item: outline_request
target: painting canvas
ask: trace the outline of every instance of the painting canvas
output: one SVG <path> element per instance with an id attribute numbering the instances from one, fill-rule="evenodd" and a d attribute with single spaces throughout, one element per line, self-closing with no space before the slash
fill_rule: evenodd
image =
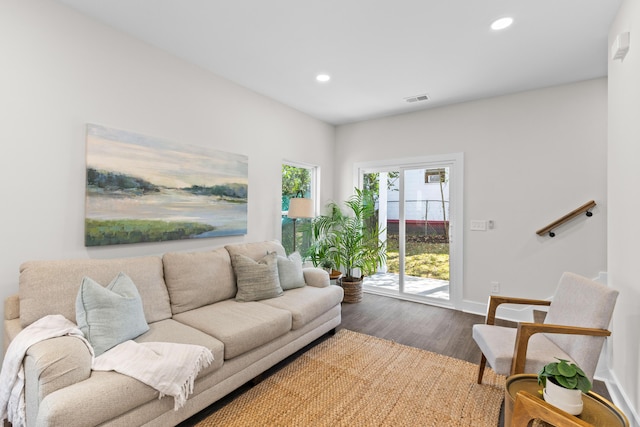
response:
<path id="1" fill-rule="evenodd" d="M 94 246 L 187 239 L 247 234 L 248 164 L 247 156 L 208 149 L 204 147 L 177 144 L 157 138 L 92 124 L 87 126 L 87 147 L 85 245 Z"/>

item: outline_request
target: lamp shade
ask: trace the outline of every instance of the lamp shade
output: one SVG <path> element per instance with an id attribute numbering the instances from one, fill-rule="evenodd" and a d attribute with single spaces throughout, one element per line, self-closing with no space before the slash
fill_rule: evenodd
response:
<path id="1" fill-rule="evenodd" d="M 312 199 L 304 198 L 291 198 L 290 201 L 288 213 L 288 218 L 310 218 L 314 217 L 314 208 Z"/>

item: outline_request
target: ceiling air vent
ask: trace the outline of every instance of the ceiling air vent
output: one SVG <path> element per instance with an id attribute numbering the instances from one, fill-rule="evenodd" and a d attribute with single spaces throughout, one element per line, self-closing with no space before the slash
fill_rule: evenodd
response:
<path id="1" fill-rule="evenodd" d="M 427 101 L 429 99 L 427 94 L 420 94 L 422 95 L 417 95 L 409 97 L 404 98 L 406 102 L 411 103 L 423 101 Z"/>

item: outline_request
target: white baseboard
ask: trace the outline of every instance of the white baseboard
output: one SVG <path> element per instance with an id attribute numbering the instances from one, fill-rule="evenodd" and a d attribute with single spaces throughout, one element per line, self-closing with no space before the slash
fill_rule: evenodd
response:
<path id="1" fill-rule="evenodd" d="M 595 378 L 605 382 L 612 401 L 629 419 L 630 427 L 640 427 L 640 415 L 634 410 L 634 406 L 626 393 L 619 385 L 620 384 L 614 372 L 611 368 L 612 364 L 612 344 L 610 339 L 606 339 L 596 371 Z M 597 278 L 592 279 L 598 282 L 608 285 L 608 276 L 607 272 L 600 272 Z"/>
<path id="2" fill-rule="evenodd" d="M 619 382 L 614 372 L 608 369 L 606 378 L 596 378 L 603 381 L 604 381 L 611 398 L 612 403 L 617 407 L 625 414 L 629 421 L 630 427 L 640 427 L 640 416 L 634 409 L 628 396 L 623 389 L 619 387 Z"/>

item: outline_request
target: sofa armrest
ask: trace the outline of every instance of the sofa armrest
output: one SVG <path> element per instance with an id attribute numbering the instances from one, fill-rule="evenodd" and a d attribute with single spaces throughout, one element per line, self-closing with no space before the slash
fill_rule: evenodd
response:
<path id="1" fill-rule="evenodd" d="M 13 295 L 11 295 L 5 299 L 4 308 L 4 319 L 9 320 L 18 319 L 20 316 L 20 302 L 18 293 Z"/>
<path id="2" fill-rule="evenodd" d="M 325 270 L 318 268 L 312 267 L 310 268 L 304 268 L 303 271 L 305 283 L 310 286 L 317 287 L 326 287 L 330 286 L 329 274 Z"/>
<path id="3" fill-rule="evenodd" d="M 20 303 L 18 293 L 7 297 L 4 302 L 4 324 L 3 355 L 8 348 L 9 344 L 22 329 L 19 317 L 20 313 Z"/>
<path id="4" fill-rule="evenodd" d="M 19 317 L 18 319 L 6 320 L 4 322 L 4 333 L 3 350 L 3 354 L 6 352 L 11 342 L 18 334 L 22 329 Z"/>
<path id="5" fill-rule="evenodd" d="M 24 359 L 25 383 L 25 396 L 27 412 L 27 419 L 36 420 L 40 402 L 50 393 L 89 378 L 91 374 L 92 356 L 86 344 L 78 338 L 70 336 L 63 336 L 49 339 L 39 342 L 29 347 Z"/>

